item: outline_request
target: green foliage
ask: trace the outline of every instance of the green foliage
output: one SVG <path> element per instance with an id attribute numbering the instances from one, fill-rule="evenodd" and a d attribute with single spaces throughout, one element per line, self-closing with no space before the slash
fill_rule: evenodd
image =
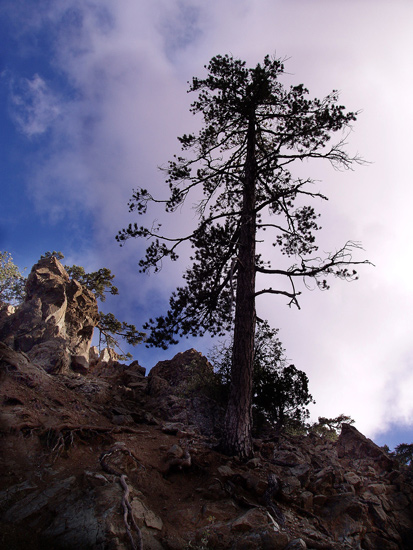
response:
<path id="1" fill-rule="evenodd" d="M 213 547 L 210 540 L 212 531 L 211 529 L 213 524 L 216 522 L 216 518 L 213 516 L 209 516 L 207 519 L 209 523 L 203 530 L 200 534 L 199 538 L 196 542 L 191 541 L 185 546 L 185 550 L 208 550 Z"/>
<path id="2" fill-rule="evenodd" d="M 256 422 L 260 423 L 264 418 L 279 428 L 289 425 L 302 425 L 309 416 L 308 405 L 314 402 L 309 390 L 307 375 L 292 365 L 287 366 L 283 347 L 277 336 L 278 330 L 270 327 L 267 321 L 258 323 L 255 337 L 254 358 L 253 391 L 252 399 Z M 215 347 L 210 358 L 217 372 L 218 378 L 225 394 L 229 391 L 232 357 L 232 345 L 223 344 L 220 348 Z"/>
<path id="3" fill-rule="evenodd" d="M 109 293 L 113 295 L 118 295 L 118 288 L 111 283 L 115 277 L 108 268 L 102 268 L 97 271 L 89 273 L 86 273 L 83 267 L 74 265 L 70 266 L 64 265 L 65 268 L 70 277 L 76 280 L 81 284 L 94 293 L 97 298 L 104 302 L 106 299 L 105 293 Z"/>
<path id="4" fill-rule="evenodd" d="M 319 417 L 317 422 L 310 426 L 310 431 L 328 439 L 330 439 L 334 441 L 337 440 L 343 424 L 354 424 L 354 420 L 349 416 L 342 414 L 335 418 L 331 418 Z"/>
<path id="5" fill-rule="evenodd" d="M 125 354 L 122 350 L 119 342 L 121 338 L 124 341 L 129 345 L 136 346 L 144 340 L 145 334 L 137 330 L 135 325 L 120 321 L 111 313 L 105 314 L 99 311 L 99 320 L 97 326 L 99 333 L 99 348 L 103 340 L 107 347 L 117 349 L 121 351 L 119 359 L 124 360 L 133 356 L 129 353 Z M 109 293 L 116 296 L 119 292 L 117 287 L 112 282 L 115 277 L 108 268 L 102 268 L 94 272 L 86 273 L 84 267 L 75 265 L 71 266 L 64 265 L 65 268 L 70 277 L 76 280 L 83 286 L 94 293 L 97 298 L 103 302 L 107 299 L 105 293 Z"/>
<path id="6" fill-rule="evenodd" d="M 73 266 L 64 265 L 64 267 L 70 277 L 78 281 L 83 286 L 94 293 L 97 299 L 100 299 L 103 303 L 106 299 L 106 292 L 115 295 L 119 294 L 118 289 L 112 282 L 115 277 L 108 268 L 102 268 L 95 272 L 87 273 L 82 266 L 72 265 Z M 51 258 L 53 257 L 60 261 L 65 258 L 61 251 L 49 251 L 42 255 L 41 259 Z"/>
<path id="7" fill-rule="evenodd" d="M 10 253 L 6 251 L 0 251 L 0 301 L 13 304 L 17 304 L 23 301 L 25 293 L 25 283 L 26 279 L 17 266 L 14 264 L 13 259 Z"/>
<path id="8" fill-rule="evenodd" d="M 64 256 L 62 252 L 58 251 L 47 251 L 43 256 L 42 254 L 40 259 L 45 259 L 54 257 L 55 258 L 60 261 L 60 260 L 64 259 Z"/>
<path id="9" fill-rule="evenodd" d="M 107 347 L 121 349 L 119 345 L 119 338 L 122 338 L 128 344 L 134 346 L 140 344 L 144 340 L 145 334 L 137 330 L 135 326 L 119 320 L 111 313 L 105 314 L 101 312 L 99 314 L 99 319 L 97 327 L 100 331 L 99 340 L 104 340 Z M 122 351 L 121 359 L 132 357 L 130 353 L 124 354 Z"/>
<path id="10" fill-rule="evenodd" d="M 413 444 L 411 444 L 401 443 L 395 447 L 394 455 L 393 455 L 401 464 L 405 465 L 409 465 L 412 463 L 413 457 Z"/>
<path id="11" fill-rule="evenodd" d="M 266 365 L 255 374 L 255 392 L 253 395 L 253 401 L 258 412 L 281 427 L 287 423 L 293 423 L 297 422 L 301 424 L 309 417 L 309 412 L 306 406 L 314 402 L 308 388 L 308 377 L 304 372 L 299 370 L 293 365 L 286 366 L 278 370 Z"/>
<path id="12" fill-rule="evenodd" d="M 145 337 L 145 333 L 138 331 L 135 325 L 120 321 L 111 313 L 105 314 L 99 311 L 99 320 L 97 326 L 99 333 L 99 348 L 103 340 L 107 347 L 117 349 L 121 351 L 119 359 L 124 360 L 133 356 L 129 353 L 124 353 L 121 348 L 119 341 L 121 339 L 130 345 L 135 346 L 141 343 Z M 103 302 L 106 300 L 106 293 L 113 295 L 119 295 L 118 289 L 112 282 L 115 277 L 108 268 L 102 268 L 94 272 L 86 273 L 84 267 L 75 265 L 71 266 L 64 265 L 65 268 L 70 277 L 76 280 L 86 288 L 94 293 L 97 299 Z"/>

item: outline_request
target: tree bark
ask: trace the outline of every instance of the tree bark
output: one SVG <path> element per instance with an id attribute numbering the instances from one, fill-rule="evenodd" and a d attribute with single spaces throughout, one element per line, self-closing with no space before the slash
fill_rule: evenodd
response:
<path id="1" fill-rule="evenodd" d="M 252 392 L 255 324 L 256 320 L 255 307 L 255 264 L 256 242 L 256 215 L 255 211 L 256 195 L 255 121 L 253 114 L 249 121 L 247 144 L 247 154 L 245 164 L 245 179 L 243 193 L 243 204 L 240 229 L 237 280 L 236 308 L 235 313 L 233 353 L 232 361 L 230 394 L 226 412 L 223 445 L 224 452 L 230 455 L 236 455 L 242 458 L 250 458 L 253 452 L 252 437 Z"/>

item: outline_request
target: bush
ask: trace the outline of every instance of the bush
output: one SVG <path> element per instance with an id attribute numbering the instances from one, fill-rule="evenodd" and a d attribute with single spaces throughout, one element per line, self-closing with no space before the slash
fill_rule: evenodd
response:
<path id="1" fill-rule="evenodd" d="M 395 447 L 394 456 L 402 465 L 409 465 L 412 463 L 413 457 L 413 444 L 411 444 L 401 443 Z"/>
<path id="2" fill-rule="evenodd" d="M 257 323 L 254 358 L 253 393 L 253 406 L 254 422 L 258 426 L 267 421 L 279 429 L 289 424 L 302 425 L 309 416 L 308 405 L 315 402 L 309 391 L 307 375 L 292 365 L 287 365 L 283 347 L 277 336 L 278 330 L 270 327 L 267 321 Z M 210 351 L 210 360 L 216 370 L 223 397 L 227 397 L 229 390 L 232 359 L 232 345 L 224 343 Z"/>
<path id="3" fill-rule="evenodd" d="M 342 424 L 354 424 L 354 420 L 349 416 L 342 414 L 335 418 L 331 418 L 319 417 L 317 422 L 310 426 L 309 430 L 311 432 L 331 440 L 336 441 L 341 431 Z"/>

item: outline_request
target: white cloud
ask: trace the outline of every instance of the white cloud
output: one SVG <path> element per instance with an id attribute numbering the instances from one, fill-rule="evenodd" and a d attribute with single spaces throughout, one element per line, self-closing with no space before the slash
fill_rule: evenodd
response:
<path id="1" fill-rule="evenodd" d="M 11 112 L 15 122 L 21 132 L 30 138 L 43 134 L 50 129 L 57 118 L 61 115 L 62 109 L 62 103 L 43 78 L 36 74 L 31 79 L 23 78 L 18 81 L 11 81 L 11 88 L 12 90 L 10 95 L 11 103 Z"/>
<path id="2" fill-rule="evenodd" d="M 328 1 L 216 0 L 206 3 L 195 0 L 177 0 L 100 2 L 69 0 L 64 3 L 53 3 L 34 17 L 35 28 L 57 29 L 49 59 L 76 92 L 66 103 L 40 71 L 14 91 L 15 121 L 27 136 L 43 135 L 52 129 L 55 140 L 45 156 L 41 154 L 31 176 L 31 189 L 39 207 L 57 218 L 80 207 L 94 225 L 93 241 L 77 256 L 77 263 L 111 266 L 126 297 L 121 299 L 123 309 L 132 315 L 134 307 L 148 310 L 148 303 L 161 298 L 166 299 L 186 266 L 181 263 L 167 267 L 159 277 L 138 279 L 135 266 L 142 243 L 131 242 L 121 251 L 113 240 L 117 230 L 136 218 L 127 213 L 127 201 L 137 184 L 161 189 L 163 181 L 157 167 L 178 152 L 176 137 L 200 124 L 188 112 L 187 80 L 203 73 L 203 66 L 213 55 L 231 53 L 254 65 L 268 53 L 292 58 L 286 62 L 287 82 L 304 82 L 312 94 L 321 96 L 338 87 L 343 103 L 353 110 L 363 109 L 349 139 L 349 151 L 358 152 L 373 164 L 343 174 L 318 165 L 306 166 L 331 200 L 322 207 L 321 249 L 330 250 L 349 239 L 361 240 L 376 268 L 362 268 L 360 282 L 349 285 L 336 281 L 328 293 L 311 292 L 303 295 L 301 312 L 287 309 L 281 299 L 257 305 L 275 327 L 280 327 L 280 337 L 296 367 L 308 372 L 311 391 L 318 402 L 313 416 L 350 414 L 369 436 L 395 421 L 413 422 L 413 407 L 409 399 L 412 384 L 409 368 L 413 352 L 410 333 L 413 319 L 410 247 L 413 237 L 410 208 L 413 197 L 410 175 L 410 148 L 411 32 L 412 2 L 379 2 L 349 1 L 340 3 Z M 185 230 L 189 219 L 183 214 L 172 221 L 175 231 Z"/>

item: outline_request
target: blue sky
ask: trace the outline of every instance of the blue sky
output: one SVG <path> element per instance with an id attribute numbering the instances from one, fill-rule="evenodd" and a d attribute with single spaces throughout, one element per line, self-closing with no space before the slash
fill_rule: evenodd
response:
<path id="1" fill-rule="evenodd" d="M 158 168 L 179 151 L 177 136 L 196 128 L 199 123 L 188 111 L 187 81 L 202 74 L 203 66 L 216 54 L 231 53 L 255 66 L 267 53 L 288 59 L 286 83 L 304 83 L 313 96 L 323 96 L 338 88 L 343 105 L 361 112 L 348 141 L 349 152 L 359 153 L 371 163 L 350 172 L 336 172 L 329 167 L 305 166 L 304 173 L 316 179 L 330 200 L 322 209 L 320 246 L 329 251 L 349 240 L 361 241 L 375 268 L 361 269 L 358 283 L 333 282 L 329 293 L 309 292 L 303 296 L 301 311 L 290 310 L 281 298 L 257 303 L 259 314 L 279 329 L 289 359 L 309 375 L 311 391 L 317 402 L 312 411 L 314 421 L 319 416 L 351 415 L 362 433 L 388 445 L 413 441 L 413 302 L 411 245 L 413 234 L 410 210 L 413 196 L 410 172 L 413 66 L 413 4 L 407 1 L 257 0 L 155 0 L 91 1 L 3 0 L 0 6 L 0 182 L 1 188 L 0 249 L 10 251 L 17 265 L 30 268 L 46 250 L 62 250 L 67 264 L 83 265 L 88 271 L 107 266 L 115 273 L 120 295 L 106 303 L 104 308 L 139 326 L 148 316 L 163 313 L 171 291 L 179 284 L 188 259 L 165 267 L 158 276 L 139 276 L 137 266 L 143 243 L 129 242 L 121 249 L 115 241 L 116 232 L 134 219 L 126 207 L 133 188 L 141 185 L 163 193 L 163 180 Z M 191 346 L 206 352 L 214 343 L 209 340 L 184 342 L 166 352 L 135 348 L 134 356 L 147 368 Z M 178 232 L 195 223 L 194 212 L 189 209 L 166 221 L 166 227 Z"/>

